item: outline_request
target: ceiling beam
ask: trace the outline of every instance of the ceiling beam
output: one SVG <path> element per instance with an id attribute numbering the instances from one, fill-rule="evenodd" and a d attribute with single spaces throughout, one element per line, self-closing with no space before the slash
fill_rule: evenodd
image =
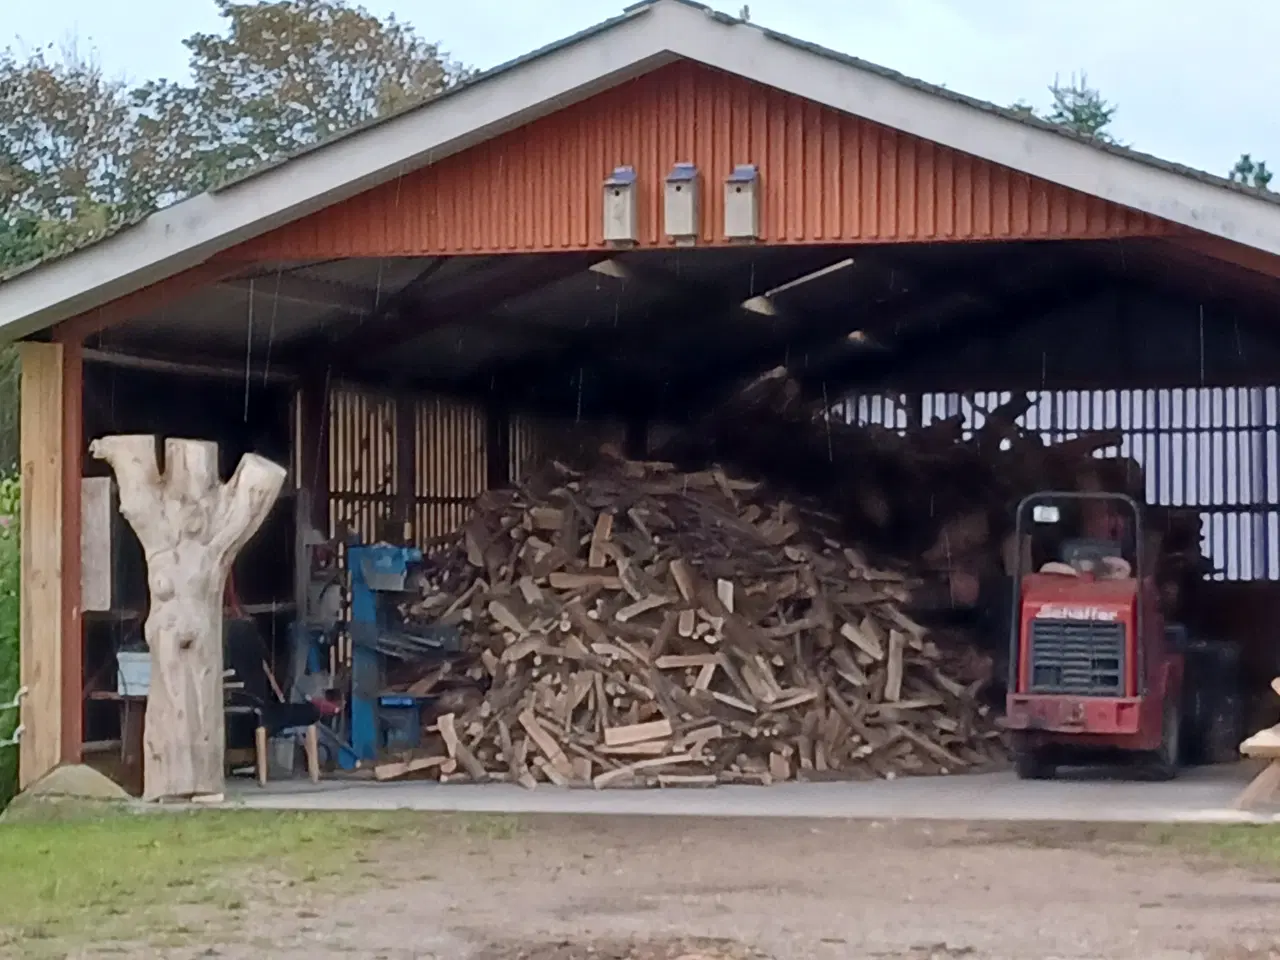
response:
<path id="1" fill-rule="evenodd" d="M 375 304 L 375 310 L 354 314 L 339 309 L 318 324 L 315 331 L 294 343 L 289 351 L 289 356 L 302 366 L 319 366 L 325 364 L 331 356 L 339 355 L 339 346 L 362 334 L 366 329 L 384 322 L 386 317 L 397 315 L 420 297 L 423 288 L 446 262 L 446 258 L 438 257 L 428 262 L 414 277 L 386 299 Z M 376 291 L 371 299 L 378 297 Z"/>
<path id="2" fill-rule="evenodd" d="M 278 272 L 253 277 L 224 280 L 219 286 L 245 293 L 251 292 L 256 296 L 358 316 L 371 316 L 378 307 L 376 292 L 355 285 L 302 276 L 282 270 Z"/>
<path id="3" fill-rule="evenodd" d="M 460 321 L 474 321 L 497 309 L 507 301 L 549 288 L 587 270 L 594 264 L 611 256 L 606 252 L 500 256 L 493 259 L 500 262 L 500 269 L 491 274 L 480 270 L 476 282 L 453 294 L 437 299 L 422 297 L 401 303 L 363 324 L 349 336 L 334 344 L 343 355 L 360 357 L 364 366 L 374 363 L 444 325 Z"/>
<path id="4" fill-rule="evenodd" d="M 743 308 L 744 301 L 847 257 L 844 251 L 808 248 L 773 257 L 752 266 L 746 290 L 724 282 L 710 282 L 681 276 L 636 258 L 618 260 L 624 272 L 639 282 L 666 288 L 670 293 L 643 315 L 627 318 L 619 325 L 601 325 L 580 331 L 551 349 L 485 370 L 483 378 L 517 393 L 556 372 L 602 367 L 618 372 L 628 358 L 640 357 L 661 377 L 661 365 L 669 358 L 678 364 L 687 364 L 690 357 L 686 347 L 692 332 L 709 331 L 731 343 L 735 332 L 765 324 L 777 325 L 777 318 L 764 316 Z M 693 359 L 705 362 L 705 351 Z"/>
<path id="5" fill-rule="evenodd" d="M 642 397 L 659 393 L 680 405 L 708 404 L 738 381 L 771 366 L 786 365 L 815 393 L 821 393 L 825 381 L 855 359 L 885 355 L 881 352 L 851 351 L 850 333 L 856 330 L 895 344 L 915 330 L 938 332 L 959 318 L 999 315 L 1003 298 L 1018 299 L 1018 284 L 1032 283 L 1032 297 L 1050 287 L 1058 295 L 1064 275 L 1059 259 L 1022 259 L 1016 264 L 1003 262 L 985 274 L 937 267 L 924 272 L 913 262 L 909 271 L 894 260 L 861 258 L 859 281 L 870 280 L 853 299 L 844 299 L 820 311 L 802 311 L 782 301 L 777 317 L 756 317 L 771 324 L 768 336 L 745 336 L 741 310 L 724 311 L 713 324 L 676 323 L 667 325 L 672 337 L 666 341 L 649 336 L 642 354 L 616 345 L 595 351 L 596 362 L 579 370 L 582 395 L 609 405 L 621 400 L 604 400 L 604 395 L 630 392 Z M 549 389 L 548 377 L 533 390 Z M 562 367 L 555 367 L 560 382 L 566 377 Z M 887 289 L 883 294 L 876 289 L 882 282 Z M 966 286 L 957 287 L 957 275 Z"/>
<path id="6" fill-rule="evenodd" d="M 1115 284 L 1111 277 L 1071 270 L 1043 280 L 1035 285 L 1003 296 L 988 293 L 948 318 L 946 323 L 936 326 L 914 325 L 904 329 L 887 345 L 888 350 L 850 352 L 821 368 L 798 372 L 798 378 L 811 395 L 835 389 L 842 391 L 851 386 L 897 387 L 899 377 L 910 370 L 913 383 L 922 383 L 928 377 L 916 378 L 925 371 L 953 374 L 954 358 L 967 346 L 997 342 L 1052 312 L 1095 297 Z M 987 384 L 973 383 L 972 389 L 987 389 Z"/>

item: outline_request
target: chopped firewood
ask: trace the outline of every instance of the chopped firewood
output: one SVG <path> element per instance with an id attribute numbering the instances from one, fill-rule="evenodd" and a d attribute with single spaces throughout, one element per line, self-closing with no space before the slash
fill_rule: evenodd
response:
<path id="1" fill-rule="evenodd" d="M 436 728 L 439 732 L 444 743 L 447 755 L 454 758 L 459 743 L 455 727 L 455 718 L 453 714 L 444 714 L 438 718 Z"/>
<path id="2" fill-rule="evenodd" d="M 534 763 L 553 784 L 561 787 L 570 785 L 572 779 L 572 775 L 566 775 L 557 769 L 556 765 L 548 761 L 546 758 L 540 757 L 535 759 Z"/>
<path id="3" fill-rule="evenodd" d="M 679 754 L 670 756 L 641 760 L 620 768 L 596 776 L 593 781 L 593 785 L 598 789 L 617 781 L 627 780 L 642 771 L 662 767 L 693 762 L 695 758 L 688 754 Z"/>
<path id="4" fill-rule="evenodd" d="M 658 595 L 652 595 L 624 607 L 615 614 L 615 619 L 624 623 L 646 612 L 660 608 L 670 603 L 670 598 Z"/>
<path id="5" fill-rule="evenodd" d="M 542 752 L 554 768 L 562 775 L 567 778 L 572 776 L 572 767 L 564 752 L 556 741 L 541 725 L 534 715 L 527 710 L 520 714 L 518 720 L 530 738 Z"/>
<path id="6" fill-rule="evenodd" d="M 549 583 L 552 589 L 563 591 L 576 591 L 592 587 L 598 587 L 611 590 L 621 590 L 621 582 L 617 576 L 598 574 L 558 572 L 549 573 Z"/>
<path id="7" fill-rule="evenodd" d="M 713 666 L 718 662 L 719 654 L 691 654 L 679 655 L 673 654 L 659 657 L 654 661 L 654 665 L 660 670 L 672 670 Z"/>
<path id="8" fill-rule="evenodd" d="M 852 643 L 874 660 L 883 659 L 884 654 L 883 649 L 878 637 L 869 633 L 864 633 L 859 626 L 846 622 L 840 628 L 841 635 Z"/>
<path id="9" fill-rule="evenodd" d="M 418 772 L 439 768 L 444 772 L 452 772 L 453 764 L 449 757 L 443 756 L 415 756 L 407 759 L 376 764 L 373 769 L 375 779 L 381 781 L 396 779 Z"/>
<path id="10" fill-rule="evenodd" d="M 897 701 L 901 699 L 903 680 L 903 662 L 906 639 L 904 634 L 896 630 L 890 630 L 888 661 L 886 674 L 884 699 L 888 701 Z"/>
<path id="11" fill-rule="evenodd" d="M 718 660 L 714 660 L 705 664 L 700 670 L 694 685 L 694 690 L 699 691 L 705 691 L 709 689 L 711 683 L 714 679 L 718 663 Z"/>
<path id="12" fill-rule="evenodd" d="M 493 599 L 489 604 L 489 613 L 495 622 L 505 629 L 515 632 L 519 636 L 525 636 L 529 631 L 520 620 L 501 602 Z"/>
<path id="13" fill-rule="evenodd" d="M 542 603 L 544 597 L 541 590 L 531 576 L 527 575 L 519 579 L 518 586 L 526 603 L 530 605 L 536 605 Z"/>
<path id="14" fill-rule="evenodd" d="M 659 787 L 706 788 L 713 787 L 718 784 L 718 778 L 712 774 L 691 775 L 669 774 L 660 773 L 656 777 Z"/>
<path id="15" fill-rule="evenodd" d="M 596 748 L 599 754 L 607 756 L 658 756 L 669 752 L 672 743 L 668 738 L 624 744 L 614 746 L 606 745 Z"/>
<path id="16" fill-rule="evenodd" d="M 607 512 L 602 512 L 597 518 L 591 541 L 588 562 L 589 567 L 597 568 L 606 566 L 607 556 L 605 545 L 610 540 L 614 521 L 614 514 Z"/>
<path id="17" fill-rule="evenodd" d="M 670 562 L 669 569 L 673 580 L 684 602 L 691 602 L 694 597 L 694 588 L 692 576 L 687 565 L 683 559 L 677 558 Z"/>
<path id="18" fill-rule="evenodd" d="M 673 732 L 671 724 L 667 719 L 618 727 L 606 727 L 604 731 L 604 744 L 609 747 L 615 747 L 671 737 Z"/>
<path id="19" fill-rule="evenodd" d="M 544 531 L 558 531 L 564 522 L 564 512 L 557 508 L 546 506 L 534 506 L 527 514 L 529 521 L 528 527 L 533 530 Z"/>

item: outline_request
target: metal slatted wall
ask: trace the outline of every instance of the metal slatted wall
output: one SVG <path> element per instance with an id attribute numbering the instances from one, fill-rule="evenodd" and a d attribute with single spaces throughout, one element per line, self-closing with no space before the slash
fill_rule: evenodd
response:
<path id="1" fill-rule="evenodd" d="M 1280 580 L 1280 418 L 1280 387 L 1252 387 L 1027 391 L 1035 404 L 1021 420 L 1026 428 L 1039 431 L 1047 442 L 1059 442 L 1090 430 L 1121 429 L 1124 435 L 1120 455 L 1133 457 L 1144 467 L 1148 503 L 1198 509 L 1201 515 L 1203 551 L 1215 562 L 1217 580 Z M 919 397 L 923 424 L 964 413 L 966 437 L 983 424 L 985 413 L 1014 396 L 1011 391 L 979 391 L 964 393 L 929 393 Z M 909 421 L 906 397 L 854 394 L 836 406 L 834 413 L 850 422 L 875 423 L 904 431 Z M 1115 449 L 1097 455 L 1115 455 Z"/>

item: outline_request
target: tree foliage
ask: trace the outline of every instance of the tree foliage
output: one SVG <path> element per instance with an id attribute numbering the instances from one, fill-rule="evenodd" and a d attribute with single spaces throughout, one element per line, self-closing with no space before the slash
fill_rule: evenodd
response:
<path id="1" fill-rule="evenodd" d="M 224 23 L 222 33 L 197 33 L 183 42 L 191 54 L 191 82 L 155 79 L 134 87 L 105 75 L 98 61 L 71 47 L 19 55 L 11 50 L 0 51 L 0 271 L 84 242 L 114 227 L 253 167 L 280 158 L 360 124 L 423 101 L 465 78 L 469 72 L 394 17 L 382 19 L 340 0 L 214 0 Z"/>
<path id="2" fill-rule="evenodd" d="M 1228 179 L 1260 190 L 1268 190 L 1274 173 L 1268 169 L 1265 161 L 1254 161 L 1249 153 L 1243 153 L 1228 175 Z"/>
<path id="3" fill-rule="evenodd" d="M 1038 112 L 1033 105 L 1024 100 L 1020 100 L 1011 106 L 1013 110 L 1069 129 L 1083 136 L 1108 144 L 1119 144 L 1108 129 L 1119 107 L 1105 99 L 1098 89 L 1089 86 L 1086 73 L 1081 72 L 1078 78 L 1073 72 L 1068 83 L 1064 83 L 1057 77 L 1048 89 L 1052 99 L 1046 112 Z"/>
<path id="4" fill-rule="evenodd" d="M 156 78 L 135 87 L 105 74 L 98 60 L 71 46 L 24 53 L 0 49 L 0 277 L 16 268 L 84 244 L 169 203 L 216 185 L 220 181 L 431 97 L 466 78 L 468 71 L 393 17 L 381 19 L 342 0 L 213 0 L 224 22 L 221 33 L 199 33 L 186 40 L 192 70 L 189 84 Z M 16 463 L 17 365 L 12 348 L 0 350 L 0 474 Z"/>
<path id="5" fill-rule="evenodd" d="M 146 127 L 170 132 L 164 162 L 177 165 L 173 179 L 192 178 L 186 189 L 205 185 L 214 175 L 234 174 L 291 153 L 369 121 L 423 101 L 465 78 L 468 71 L 442 53 L 438 45 L 420 38 L 410 26 L 390 17 L 384 20 L 335 0 L 277 0 L 263 3 L 214 0 L 227 26 L 222 34 L 195 34 L 184 42 L 191 54 L 192 85 L 158 81 L 144 85 L 134 94 Z"/>
<path id="6" fill-rule="evenodd" d="M 1104 98 L 1098 89 L 1089 87 L 1086 74 L 1081 72 L 1078 79 L 1073 73 L 1068 84 L 1063 84 L 1058 79 L 1048 88 L 1052 98 L 1051 107 L 1042 113 L 1026 100 L 1019 100 L 1010 107 L 1013 111 L 1065 127 L 1092 139 L 1108 144 L 1121 145 L 1112 135 L 1108 129 L 1118 110 L 1117 106 Z M 1264 161 L 1255 161 L 1250 154 L 1244 153 L 1227 175 L 1229 180 L 1260 190 L 1268 190 L 1273 174 Z"/>
<path id="7" fill-rule="evenodd" d="M 122 82 L 107 79 L 97 61 L 70 47 L 58 52 L 48 48 L 21 58 L 8 50 L 0 51 L 0 272 L 74 243 L 81 242 L 105 231 L 115 221 L 137 215 L 152 205 L 154 197 L 139 132 L 132 121 L 128 94 Z"/>
<path id="8" fill-rule="evenodd" d="M 20 495 L 18 480 L 13 474 L 0 477 L 0 707 L 13 701 L 19 682 L 19 596 L 20 574 L 19 532 L 18 518 Z M 18 711 L 0 709 L 0 811 L 5 807 L 17 790 L 17 749 L 2 744 L 11 738 L 18 721 Z"/>
<path id="9" fill-rule="evenodd" d="M 1071 129 L 1080 134 L 1107 143 L 1117 143 L 1115 139 L 1106 129 L 1111 123 L 1118 108 L 1104 98 L 1098 90 L 1088 85 L 1087 75 L 1082 72 L 1078 80 L 1073 73 L 1068 84 L 1063 84 L 1056 78 L 1049 89 L 1052 97 L 1052 104 L 1046 117 L 1049 121 Z"/>

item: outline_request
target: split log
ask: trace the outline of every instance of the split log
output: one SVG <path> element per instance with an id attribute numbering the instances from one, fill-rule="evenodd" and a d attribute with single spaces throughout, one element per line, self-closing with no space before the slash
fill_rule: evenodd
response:
<path id="1" fill-rule="evenodd" d="M 146 712 L 144 755 L 144 798 L 150 800 L 187 799 L 223 792 L 225 743 L 222 648 L 222 617 L 224 584 L 236 555 L 258 530 L 275 501 L 287 474 L 284 468 L 258 455 L 245 454 L 229 482 L 219 482 L 217 443 L 167 438 L 163 474 L 157 462 L 155 436 L 130 435 L 99 438 L 90 445 L 91 455 L 108 463 L 116 475 L 121 513 L 135 531 L 145 554 L 150 601 L 144 632 L 153 666 Z"/>

